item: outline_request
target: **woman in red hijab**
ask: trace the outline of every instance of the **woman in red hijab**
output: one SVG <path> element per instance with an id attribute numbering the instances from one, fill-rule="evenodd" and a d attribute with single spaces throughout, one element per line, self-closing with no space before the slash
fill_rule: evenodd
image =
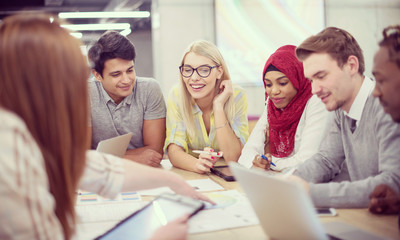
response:
<path id="1" fill-rule="evenodd" d="M 265 88 L 265 93 L 266 105 L 263 113 L 253 130 L 252 133 L 242 151 L 239 163 L 249 168 L 254 167 L 262 168 L 267 170 L 271 169 L 280 171 L 287 168 L 291 168 L 303 162 L 317 152 L 320 143 L 324 135 L 327 124 L 329 114 L 324 105 L 316 96 L 312 96 L 311 89 L 311 84 L 309 80 L 305 78 L 302 64 L 295 56 L 295 46 L 291 45 L 285 45 L 276 50 L 269 58 L 264 66 L 263 75 L 263 80 Z"/>

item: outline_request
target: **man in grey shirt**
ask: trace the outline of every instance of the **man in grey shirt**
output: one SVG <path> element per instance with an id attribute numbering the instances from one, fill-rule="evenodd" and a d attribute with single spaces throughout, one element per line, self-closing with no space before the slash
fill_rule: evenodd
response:
<path id="1" fill-rule="evenodd" d="M 326 106 L 328 111 L 335 111 L 334 118 L 326 138 L 322 141 L 319 152 L 297 168 L 295 175 L 290 179 L 300 182 L 309 192 L 314 204 L 319 207 L 367 207 L 369 202 L 368 196 L 378 184 L 387 184 L 398 192 L 400 188 L 400 162 L 398 158 L 400 154 L 400 125 L 393 122 L 389 115 L 385 114 L 377 99 L 371 95 L 374 88 L 374 82 L 363 75 L 364 69 L 364 61 L 362 51 L 353 36 L 341 29 L 330 27 L 315 35 L 308 38 L 296 49 L 297 56 L 304 64 L 305 76 L 312 81 L 312 92 L 318 96 Z"/>
<path id="2" fill-rule="evenodd" d="M 91 148 L 95 149 L 100 141 L 106 139 L 132 132 L 133 136 L 129 144 L 128 149 L 124 157 L 125 158 L 154 167 L 158 166 L 162 158 L 163 152 L 162 148 L 165 138 L 165 126 L 166 108 L 163 96 L 159 85 L 154 79 L 137 77 L 135 71 L 134 65 L 135 61 L 135 49 L 132 43 L 125 37 L 114 31 L 110 31 L 103 34 L 95 44 L 90 49 L 88 53 L 89 58 L 92 64 L 92 72 L 95 78 L 89 81 L 89 87 L 91 110 L 91 132 L 92 130 Z"/>

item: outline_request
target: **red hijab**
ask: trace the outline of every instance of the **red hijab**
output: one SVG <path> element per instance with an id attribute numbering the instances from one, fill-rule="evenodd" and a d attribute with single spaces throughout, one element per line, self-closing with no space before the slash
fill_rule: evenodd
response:
<path id="1" fill-rule="evenodd" d="M 268 117 L 269 129 L 270 151 L 271 155 L 281 158 L 289 156 L 293 152 L 296 130 L 302 114 L 309 99 L 312 95 L 311 90 L 311 84 L 309 80 L 305 78 L 304 74 L 303 65 L 297 58 L 295 54 L 295 46 L 291 45 L 286 45 L 279 48 L 270 56 L 265 65 L 263 72 L 263 81 L 265 86 L 264 78 L 267 68 L 272 64 L 277 69 L 288 77 L 296 90 L 297 88 L 297 93 L 288 105 L 283 109 L 276 108 L 273 102 L 268 97 L 267 92 L 265 97 L 268 99 Z"/>

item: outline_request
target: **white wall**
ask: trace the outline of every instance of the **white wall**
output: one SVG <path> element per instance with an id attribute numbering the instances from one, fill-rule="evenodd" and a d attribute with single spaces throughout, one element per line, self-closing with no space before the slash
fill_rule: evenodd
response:
<path id="1" fill-rule="evenodd" d="M 378 48 L 378 43 L 382 38 L 382 30 L 386 27 L 390 25 L 400 24 L 400 0 L 326 0 L 326 26 L 334 26 L 344 29 L 354 36 L 364 53 L 364 58 L 366 67 L 365 76 L 372 76 L 371 72 L 373 61 L 373 57 Z"/>
<path id="2" fill-rule="evenodd" d="M 179 80 L 179 67 L 184 51 L 191 42 L 198 39 L 204 39 L 215 43 L 214 16 L 214 2 L 211 0 L 153 0 L 152 7 L 152 36 L 153 48 L 154 70 L 154 77 L 160 82 L 163 92 L 165 98 L 167 98 L 169 91 L 173 85 L 177 84 Z"/>
<path id="3" fill-rule="evenodd" d="M 178 67 L 180 63 L 183 52 L 190 43 L 197 39 L 205 39 L 215 42 L 214 13 L 214 0 L 153 0 L 152 15 L 152 21 L 153 27 L 152 36 L 153 48 L 154 76 L 161 84 L 165 99 L 172 86 L 178 82 Z M 366 75 L 370 76 L 373 56 L 377 48 L 377 43 L 381 38 L 381 33 L 384 27 L 393 24 L 400 24 L 400 0 L 325 0 L 326 26 L 334 26 L 342 28 L 348 31 L 356 38 L 364 52 L 366 67 Z M 263 87 L 245 87 L 249 103 L 248 114 L 260 115 L 263 109 L 264 91 Z"/>
<path id="4" fill-rule="evenodd" d="M 153 77 L 154 69 L 154 64 L 152 52 L 153 52 L 152 47 L 151 38 L 152 40 L 152 33 L 149 31 L 137 31 L 127 36 L 133 43 L 135 47 L 136 54 L 135 65 L 135 70 L 137 75 L 141 77 Z"/>

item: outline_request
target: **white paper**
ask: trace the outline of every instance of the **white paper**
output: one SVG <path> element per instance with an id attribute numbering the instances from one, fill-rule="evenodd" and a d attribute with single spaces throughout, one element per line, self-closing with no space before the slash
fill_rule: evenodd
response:
<path id="1" fill-rule="evenodd" d="M 222 190 L 224 189 L 223 187 L 209 178 L 205 179 L 201 179 L 187 180 L 186 182 L 200 192 L 206 192 Z M 166 187 L 160 187 L 162 188 L 157 188 L 146 190 L 139 191 L 140 196 L 141 195 L 152 196 L 157 196 L 161 194 L 166 192 L 173 193 L 173 192 L 170 188 Z"/>
<path id="2" fill-rule="evenodd" d="M 235 190 L 219 191 L 205 193 L 208 197 L 217 203 L 215 206 L 207 203 L 205 209 L 201 211 L 189 220 L 189 234 L 214 231 L 240 227 L 255 225 L 259 224 L 258 219 L 253 210 L 250 203 L 245 195 Z M 76 207 L 77 214 L 80 218 L 78 226 L 79 235 L 77 239 L 92 239 L 105 232 L 126 217 L 145 206 L 148 202 L 140 200 L 125 200 L 118 198 L 112 201 L 100 198 L 99 202 L 91 202 L 79 201 Z M 187 182 L 192 182 L 193 186 L 197 186 L 201 189 L 211 189 L 217 186 L 205 179 L 201 179 L 201 181 L 195 180 L 190 180 Z"/>
<path id="3" fill-rule="evenodd" d="M 163 193 L 175 193 L 168 187 L 159 187 L 161 188 L 156 188 L 145 190 L 138 191 L 140 195 L 145 196 L 157 196 L 162 194 Z"/>
<path id="4" fill-rule="evenodd" d="M 187 180 L 186 182 L 200 192 L 208 192 L 213 191 L 224 190 L 224 188 L 220 185 L 209 178 L 205 179 L 203 179 Z"/>
<path id="5" fill-rule="evenodd" d="M 214 231 L 239 227 L 255 225 L 259 224 L 259 221 L 249 201 L 244 195 L 236 190 L 231 190 L 227 191 L 222 191 L 205 194 L 218 204 L 214 206 L 207 204 L 205 209 L 201 211 L 189 220 L 189 233 L 196 233 Z"/>
<path id="6" fill-rule="evenodd" d="M 103 198 L 95 193 L 80 191 L 77 197 L 77 202 L 75 209 L 78 218 L 77 233 L 77 239 L 87 240 L 88 239 L 93 239 L 107 231 L 120 221 L 143 207 L 149 202 L 147 201 L 143 201 L 137 192 L 127 192 L 119 194 L 113 199 L 109 199 Z"/>
<path id="7" fill-rule="evenodd" d="M 89 192 L 79 191 L 77 198 L 77 203 L 75 207 L 75 210 L 79 218 L 79 222 L 83 223 L 92 222 L 112 221 L 116 221 L 121 220 L 144 206 L 147 202 L 141 200 L 140 195 L 136 192 L 127 192 L 118 194 L 116 198 L 112 199 L 104 198 L 94 193 Z"/>
<path id="8" fill-rule="evenodd" d="M 136 211 L 140 209 L 148 203 L 144 201 L 138 201 L 136 202 L 131 202 L 125 203 L 121 202 L 117 203 L 113 203 L 82 205 L 77 205 L 75 208 L 77 214 L 80 222 L 84 223 L 91 222 L 116 221 L 121 220 L 130 215 Z"/>

